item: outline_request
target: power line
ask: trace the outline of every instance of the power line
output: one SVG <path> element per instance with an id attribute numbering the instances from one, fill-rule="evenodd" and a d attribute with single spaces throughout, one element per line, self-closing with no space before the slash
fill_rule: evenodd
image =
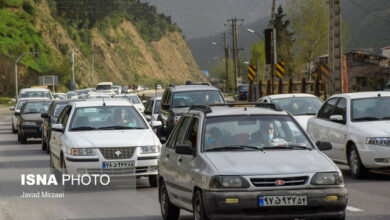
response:
<path id="1" fill-rule="evenodd" d="M 390 20 L 387 19 L 383 17 L 381 17 L 376 14 L 370 10 L 354 1 L 355 0 L 348 0 L 356 6 L 365 11 L 374 17 L 384 22 L 386 22 L 390 23 Z"/>

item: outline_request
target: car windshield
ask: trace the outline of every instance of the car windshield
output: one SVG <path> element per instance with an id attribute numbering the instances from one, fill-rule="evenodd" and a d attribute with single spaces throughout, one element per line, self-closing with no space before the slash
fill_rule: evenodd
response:
<path id="1" fill-rule="evenodd" d="M 68 103 L 63 103 L 59 104 L 56 104 L 54 109 L 53 116 L 57 118 L 58 118 L 60 114 L 64 108 L 67 104 Z"/>
<path id="2" fill-rule="evenodd" d="M 37 113 L 47 113 L 50 105 L 51 105 L 51 102 L 47 101 L 48 102 L 41 101 L 43 102 L 26 102 L 26 103 L 22 111 L 22 114 Z"/>
<path id="3" fill-rule="evenodd" d="M 112 88 L 111 85 L 98 85 L 96 89 L 97 90 L 110 90 Z"/>
<path id="4" fill-rule="evenodd" d="M 302 115 L 315 115 L 321 107 L 323 103 L 322 100 L 316 97 L 288 97 L 290 98 L 286 98 L 272 99 L 272 103 L 276 104 L 278 106 L 282 109 L 289 112 L 290 113 L 295 116 Z"/>
<path id="5" fill-rule="evenodd" d="M 158 114 L 159 112 L 161 100 L 156 100 L 156 102 L 154 108 L 154 114 Z"/>
<path id="6" fill-rule="evenodd" d="M 224 103 L 224 100 L 221 94 L 218 90 L 201 90 L 199 91 L 194 91 L 178 92 L 174 93 L 172 105 L 174 106 L 172 107 L 189 107 L 193 105 L 204 105 L 211 104 Z"/>
<path id="7" fill-rule="evenodd" d="M 70 126 L 70 130 L 88 130 L 99 129 L 103 130 L 114 129 L 147 129 L 148 127 L 139 113 L 134 107 L 128 106 L 101 106 L 97 107 L 87 107 L 77 108 L 73 115 L 72 122 Z"/>
<path id="8" fill-rule="evenodd" d="M 51 98 L 51 95 L 49 91 L 28 91 L 21 93 L 19 97 L 20 98 L 29 98 L 33 97 L 44 98 Z"/>
<path id="9" fill-rule="evenodd" d="M 351 120 L 354 121 L 362 121 L 385 120 L 389 120 L 390 118 L 390 97 L 373 97 L 369 98 L 355 99 L 351 101 Z"/>
<path id="10" fill-rule="evenodd" d="M 71 96 L 76 96 L 78 95 L 74 92 L 69 92 L 65 94 L 67 95 L 66 96 L 69 98 L 73 97 Z"/>
<path id="11" fill-rule="evenodd" d="M 291 147 L 291 149 L 300 149 L 305 148 L 313 149 L 307 138 L 293 120 L 288 116 L 270 116 L 248 115 L 241 115 L 239 116 L 208 117 L 206 121 L 206 126 L 204 131 L 203 146 L 204 151 L 210 151 L 237 148 L 239 149 L 243 147 L 251 149 L 265 149 L 274 147 L 280 149 Z"/>
<path id="12" fill-rule="evenodd" d="M 238 89 L 241 90 L 248 90 L 248 85 L 246 84 L 242 85 L 240 85 Z"/>
<path id="13" fill-rule="evenodd" d="M 20 100 L 18 103 L 18 104 L 16 108 L 17 109 L 21 109 L 23 105 L 23 104 L 27 102 L 27 100 Z"/>

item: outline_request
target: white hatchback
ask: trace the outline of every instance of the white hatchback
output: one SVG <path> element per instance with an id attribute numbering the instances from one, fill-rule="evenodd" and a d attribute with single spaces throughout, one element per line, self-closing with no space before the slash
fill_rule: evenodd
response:
<path id="1" fill-rule="evenodd" d="M 160 153 L 161 144 L 144 117 L 137 111 L 131 103 L 125 100 L 113 99 L 106 100 L 102 99 L 95 99 L 86 101 L 69 103 L 62 112 L 57 123 L 52 125 L 52 134 L 50 140 L 51 151 L 50 158 L 51 167 L 66 173 L 75 175 L 92 174 L 106 174 L 112 177 L 145 176 L 149 176 L 149 181 L 152 186 L 157 186 L 157 159 Z M 156 122 L 151 126 L 158 126 L 162 123 Z"/>
<path id="2" fill-rule="evenodd" d="M 390 92 L 382 92 L 369 92 L 351 93 L 336 95 L 329 98 L 319 111 L 316 117 L 311 118 L 308 123 L 307 131 L 315 141 L 326 141 L 331 142 L 333 149 L 329 151 L 325 152 L 329 157 L 335 161 L 349 164 L 352 175 L 356 178 L 362 178 L 367 176 L 370 168 L 381 168 L 390 169 Z"/>

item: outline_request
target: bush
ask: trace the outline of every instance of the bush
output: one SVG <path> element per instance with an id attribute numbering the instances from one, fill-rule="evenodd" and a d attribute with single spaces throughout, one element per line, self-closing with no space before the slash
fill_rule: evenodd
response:
<path id="1" fill-rule="evenodd" d="M 31 2 L 27 0 L 28 1 L 24 1 L 22 7 L 24 11 L 31 15 L 34 15 L 34 8 L 31 3 Z"/>

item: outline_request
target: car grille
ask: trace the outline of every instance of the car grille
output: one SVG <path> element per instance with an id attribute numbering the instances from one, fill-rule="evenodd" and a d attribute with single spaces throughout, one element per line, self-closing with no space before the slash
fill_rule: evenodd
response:
<path id="1" fill-rule="evenodd" d="M 291 186 L 304 185 L 308 179 L 308 176 L 298 176 L 296 177 L 286 177 L 274 178 L 276 177 L 268 178 L 252 178 L 250 179 L 253 185 L 257 187 L 270 187 L 287 186 Z M 283 184 L 280 183 L 283 182 Z"/>
<path id="2" fill-rule="evenodd" d="M 111 176 L 115 176 L 128 175 L 135 174 L 135 168 L 115 168 L 111 169 L 87 169 L 87 173 L 90 174 L 98 174 L 103 175 L 105 174 Z"/>
<path id="3" fill-rule="evenodd" d="M 133 155 L 135 151 L 136 147 L 121 147 L 119 148 L 115 147 L 111 148 L 98 148 L 105 159 L 130 159 Z"/>

